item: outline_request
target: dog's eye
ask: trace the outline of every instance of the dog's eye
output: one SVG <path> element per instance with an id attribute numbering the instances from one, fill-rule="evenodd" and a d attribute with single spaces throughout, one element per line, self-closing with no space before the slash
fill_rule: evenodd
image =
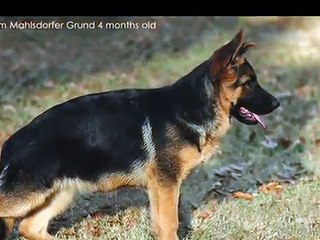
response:
<path id="1" fill-rule="evenodd" d="M 249 88 L 249 89 L 253 87 L 253 81 L 249 80 L 248 80 L 242 84 L 247 88 Z"/>
<path id="2" fill-rule="evenodd" d="M 243 83 L 243 84 L 246 88 L 251 89 L 249 88 L 254 88 L 256 83 L 254 82 L 256 81 L 249 80 Z"/>

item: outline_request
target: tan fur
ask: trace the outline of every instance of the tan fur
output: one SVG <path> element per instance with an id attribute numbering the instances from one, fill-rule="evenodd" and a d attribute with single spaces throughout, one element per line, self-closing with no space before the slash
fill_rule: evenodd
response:
<path id="1" fill-rule="evenodd" d="M 139 168 L 138 168 L 131 173 L 129 174 L 113 174 L 103 177 L 99 180 L 97 185 L 93 188 L 95 188 L 99 191 L 108 191 L 116 189 L 123 186 L 145 186 L 147 182 L 146 178 L 147 178 L 146 174 L 144 170 L 146 167 L 144 166 Z"/>
<path id="2" fill-rule="evenodd" d="M 183 148 L 182 148 L 180 152 L 179 151 L 179 156 L 181 167 L 181 178 L 184 179 L 186 178 L 192 169 L 202 162 L 201 154 L 196 146 L 187 146 Z"/>
<path id="3" fill-rule="evenodd" d="M 232 107 L 232 103 L 236 103 L 238 98 L 242 95 L 242 88 L 238 88 L 234 89 L 231 87 L 232 83 L 224 82 L 225 83 L 221 83 L 219 92 L 218 105 L 219 110 L 221 110 L 224 112 L 222 113 L 219 111 L 218 111 L 220 114 L 224 114 L 228 116 L 229 116 L 231 105 Z"/>
<path id="4" fill-rule="evenodd" d="M 13 218 L 22 217 L 26 215 L 30 210 L 35 208 L 39 206 L 45 202 L 46 198 L 48 195 L 48 193 L 23 193 L 23 192 L 18 195 L 1 195 L 0 193 L 0 211 L 2 216 L 0 217 L 9 218 Z"/>
<path id="5" fill-rule="evenodd" d="M 149 195 L 150 204 L 151 216 L 154 232 L 158 236 L 159 240 L 178 240 L 177 233 L 179 223 L 178 218 L 178 210 L 179 192 L 181 181 L 175 183 L 171 183 L 159 181 L 159 176 L 155 165 L 151 164 L 147 170 L 148 174 L 148 182 L 147 186 Z"/>
<path id="6" fill-rule="evenodd" d="M 179 193 L 180 185 L 176 185 L 169 187 L 163 187 L 159 186 L 157 189 L 159 197 L 158 202 L 158 215 L 159 231 L 160 229 L 159 236 L 159 240 L 178 240 L 177 234 L 178 226 L 179 226 L 178 213 Z"/>
<path id="7" fill-rule="evenodd" d="M 54 187 L 52 188 L 52 192 L 67 188 L 73 189 L 76 192 L 82 193 L 97 192 L 99 191 L 104 192 L 110 191 L 125 186 L 146 186 L 147 182 L 147 175 L 145 171 L 148 164 L 144 166 L 138 167 L 131 172 L 127 174 L 123 173 L 117 173 L 107 174 L 103 176 L 96 182 L 91 182 L 78 179 L 67 179 L 59 180 L 54 183 Z"/>

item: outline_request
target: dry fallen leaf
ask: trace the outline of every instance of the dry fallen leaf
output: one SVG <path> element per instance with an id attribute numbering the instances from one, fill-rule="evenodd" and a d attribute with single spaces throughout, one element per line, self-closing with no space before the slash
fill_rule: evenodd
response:
<path id="1" fill-rule="evenodd" d="M 92 212 L 91 217 L 95 220 L 101 220 L 105 214 L 101 212 L 98 211 L 93 213 Z"/>
<path id="2" fill-rule="evenodd" d="M 285 149 L 289 148 L 292 143 L 293 142 L 289 139 L 285 138 L 281 138 L 279 141 L 279 144 Z"/>
<path id="3" fill-rule="evenodd" d="M 202 211 L 200 212 L 196 215 L 198 219 L 199 218 L 203 220 L 207 219 L 213 216 L 213 213 L 210 211 Z"/>
<path id="4" fill-rule="evenodd" d="M 122 226 L 123 225 L 123 221 L 115 217 L 111 217 L 113 218 L 109 218 L 107 221 L 107 225 L 111 227 L 118 225 Z"/>
<path id="5" fill-rule="evenodd" d="M 126 219 L 126 222 L 125 220 L 124 224 L 127 229 L 131 229 L 137 226 L 138 225 L 138 221 L 135 219 Z"/>
<path id="6" fill-rule="evenodd" d="M 243 199 L 251 201 L 252 199 L 253 201 L 253 195 L 249 193 L 244 193 L 239 191 L 234 193 L 233 194 L 233 198 L 239 199 Z"/>
<path id="7" fill-rule="evenodd" d="M 306 86 L 303 86 L 296 88 L 295 93 L 297 96 L 302 98 L 310 96 L 314 91 L 314 89 L 310 86 L 304 85 Z"/>
<path id="8" fill-rule="evenodd" d="M 68 228 L 63 231 L 63 235 L 66 237 L 70 237 L 73 238 L 77 237 L 77 232 L 74 230 L 76 229 Z"/>
<path id="9" fill-rule="evenodd" d="M 89 232 L 90 232 L 92 236 L 96 237 L 100 237 L 102 235 L 102 231 L 100 227 L 98 226 L 92 226 L 94 227 L 90 228 Z"/>
<path id="10" fill-rule="evenodd" d="M 87 232 L 94 237 L 100 237 L 102 235 L 102 231 L 100 227 L 97 223 L 98 222 L 88 221 L 90 222 L 86 222 L 84 226 Z"/>
<path id="11" fill-rule="evenodd" d="M 258 189 L 260 192 L 267 193 L 280 194 L 283 190 L 283 186 L 277 182 L 272 182 L 270 183 L 261 185 Z"/>

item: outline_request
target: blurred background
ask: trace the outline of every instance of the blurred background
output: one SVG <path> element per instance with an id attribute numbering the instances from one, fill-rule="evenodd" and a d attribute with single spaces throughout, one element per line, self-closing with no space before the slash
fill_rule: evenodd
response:
<path id="1" fill-rule="evenodd" d="M 320 17 L 314 17 L 113 17 L 95 18 L 89 17 L 21 18 L 1 17 L 0 22 L 20 21 L 51 22 L 86 22 L 121 23 L 132 22 L 137 23 L 156 22 L 156 29 L 62 29 L 58 30 L 0 29 L 0 147 L 6 138 L 47 108 L 71 98 L 88 93 L 134 87 L 156 87 L 172 83 L 189 72 L 196 66 L 211 56 L 212 52 L 231 39 L 240 29 L 244 29 L 247 41 L 254 41 L 258 46 L 247 54 L 247 58 L 255 68 L 260 84 L 279 98 L 282 106 L 269 116 L 264 117 L 268 127 L 265 131 L 257 126 L 249 127 L 233 120 L 234 125 L 222 142 L 220 149 L 212 160 L 194 170 L 183 186 L 182 192 L 192 211 L 195 230 L 190 239 L 320 239 L 320 117 Z M 148 239 L 152 238 L 148 223 L 143 217 L 147 214 L 143 207 L 149 203 L 143 191 L 124 189 L 113 193 L 84 196 L 78 200 L 73 208 L 55 220 L 51 227 L 58 237 L 64 239 L 129 239 L 142 239 L 141 234 Z M 111 238 L 120 233 L 121 237 Z M 237 191 L 240 197 L 234 196 Z"/>

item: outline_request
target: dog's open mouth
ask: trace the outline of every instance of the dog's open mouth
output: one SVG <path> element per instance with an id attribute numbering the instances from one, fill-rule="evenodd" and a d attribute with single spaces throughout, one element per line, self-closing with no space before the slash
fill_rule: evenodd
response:
<path id="1" fill-rule="evenodd" d="M 266 126 L 261 117 L 258 115 L 250 111 L 244 107 L 240 107 L 239 111 L 240 115 L 248 121 L 252 121 L 252 123 L 258 123 L 261 127 L 266 128 Z"/>
<path id="2" fill-rule="evenodd" d="M 231 115 L 241 122 L 248 125 L 252 125 L 259 124 L 261 127 L 266 128 L 266 126 L 262 119 L 258 114 L 254 113 L 246 108 L 242 106 L 235 105 L 232 109 L 231 111 Z"/>

